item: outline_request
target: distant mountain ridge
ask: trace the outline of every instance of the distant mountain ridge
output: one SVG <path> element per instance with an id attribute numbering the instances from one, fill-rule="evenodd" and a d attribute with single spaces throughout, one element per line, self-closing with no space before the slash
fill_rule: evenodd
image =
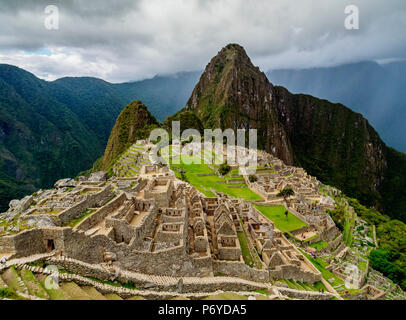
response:
<path id="1" fill-rule="evenodd" d="M 267 76 L 271 82 L 285 87 L 294 93 L 308 94 L 334 102 L 342 103 L 355 111 L 363 114 L 371 123 L 388 145 L 396 148 L 401 151 L 406 152 L 406 128 L 404 124 L 406 117 L 406 61 L 393 62 L 385 64 L 379 64 L 375 62 L 366 61 L 357 63 L 348 64 L 335 67 L 303 69 L 302 70 L 284 69 L 267 72 Z"/>
<path id="2" fill-rule="evenodd" d="M 153 113 L 161 120 L 174 113 L 184 105 L 199 74 L 183 73 L 178 77 L 162 77 L 158 76 L 153 79 L 130 83 L 112 84 L 100 79 L 87 77 L 79 78 L 65 77 L 52 82 L 45 81 L 24 70 L 14 66 L 0 64 L 0 212 L 6 210 L 11 199 L 22 197 L 40 188 L 48 188 L 58 179 L 75 175 L 91 167 L 95 160 L 102 156 L 109 136 L 117 117 L 125 106 L 135 99 L 141 98 L 148 102 Z"/>

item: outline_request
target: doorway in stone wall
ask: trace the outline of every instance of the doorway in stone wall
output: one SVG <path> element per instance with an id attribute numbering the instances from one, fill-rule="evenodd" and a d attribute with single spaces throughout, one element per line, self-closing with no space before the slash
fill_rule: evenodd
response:
<path id="1" fill-rule="evenodd" d="M 55 251 L 55 245 L 54 240 L 50 239 L 48 239 L 47 242 L 47 251 L 48 253 L 53 251 L 54 249 Z"/>

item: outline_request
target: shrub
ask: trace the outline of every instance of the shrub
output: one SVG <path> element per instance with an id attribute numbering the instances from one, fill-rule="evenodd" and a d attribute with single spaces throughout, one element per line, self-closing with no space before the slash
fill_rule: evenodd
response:
<path id="1" fill-rule="evenodd" d="M 12 295 L 9 289 L 7 288 L 0 288 L 0 297 L 5 298 L 10 298 Z"/>
<path id="2" fill-rule="evenodd" d="M 220 175 L 224 176 L 228 174 L 231 170 L 231 167 L 226 163 L 222 163 L 224 164 L 221 164 L 218 171 L 219 171 Z"/>

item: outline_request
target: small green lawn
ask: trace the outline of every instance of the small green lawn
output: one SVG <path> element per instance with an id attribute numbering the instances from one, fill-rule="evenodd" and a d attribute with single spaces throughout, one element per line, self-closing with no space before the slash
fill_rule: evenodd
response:
<path id="1" fill-rule="evenodd" d="M 217 192 L 221 192 L 236 198 L 241 198 L 250 201 L 260 201 L 264 199 L 261 196 L 255 193 L 244 184 L 237 185 L 228 185 L 225 183 L 227 178 L 216 175 L 213 169 L 212 169 L 206 164 L 180 164 L 172 165 L 172 170 L 173 168 L 178 179 L 182 177 L 178 170 L 183 170 L 185 171 L 184 175 L 187 181 L 201 192 L 208 197 L 213 197 L 215 196 L 211 190 L 212 188 Z M 213 174 L 208 176 L 200 176 L 198 175 Z M 241 186 L 238 188 L 230 188 L 231 187 Z"/>
<path id="2" fill-rule="evenodd" d="M 243 232 L 238 232 L 237 234 L 241 249 L 242 254 L 244 261 L 247 265 L 252 266 L 254 265 L 254 261 L 252 256 L 248 247 L 247 240 Z"/>
<path id="3" fill-rule="evenodd" d="M 328 243 L 324 241 L 320 241 L 310 244 L 310 247 L 314 248 L 318 251 L 319 251 L 327 247 L 328 245 Z"/>
<path id="4" fill-rule="evenodd" d="M 291 213 L 290 212 L 287 219 L 285 215 L 286 208 L 283 206 L 262 206 L 254 205 L 263 215 L 269 219 L 274 223 L 276 228 L 283 232 L 289 232 L 300 229 L 308 225 L 303 221 Z"/>

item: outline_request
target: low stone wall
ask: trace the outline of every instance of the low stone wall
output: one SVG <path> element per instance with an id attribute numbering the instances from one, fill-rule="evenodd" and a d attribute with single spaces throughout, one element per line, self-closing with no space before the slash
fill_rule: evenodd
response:
<path id="1" fill-rule="evenodd" d="M 346 244 L 345 243 L 342 243 L 334 250 L 334 248 L 331 249 L 335 251 L 333 253 L 333 255 L 337 256 L 340 252 L 346 248 Z"/>
<path id="2" fill-rule="evenodd" d="M 276 267 L 276 270 L 269 270 L 269 274 L 271 278 L 276 279 L 291 279 L 295 281 L 298 281 L 311 284 L 321 281 L 322 277 L 320 273 L 317 274 L 309 271 L 306 271 L 294 265 L 283 265 Z"/>
<path id="3" fill-rule="evenodd" d="M 89 195 L 86 199 L 74 206 L 65 210 L 58 215 L 58 219 L 60 220 L 62 224 L 67 223 L 74 219 L 80 218 L 85 210 L 96 206 L 96 204 L 100 203 L 108 199 L 112 194 L 111 187 L 109 186 L 104 187 L 99 193 Z"/>
<path id="4" fill-rule="evenodd" d="M 12 236 L 6 236 L 0 237 L 0 253 L 9 253 L 14 251 L 14 236 L 10 235 Z"/>
<path id="5" fill-rule="evenodd" d="M 140 180 L 137 184 L 132 190 L 134 192 L 138 192 L 145 188 L 146 184 L 147 186 L 148 180 Z"/>
<path id="6" fill-rule="evenodd" d="M 47 261 L 50 265 L 54 265 L 61 269 L 69 271 L 82 276 L 95 278 L 104 281 L 108 280 L 113 276 L 110 272 L 98 265 L 93 265 L 85 263 L 80 261 L 68 259 L 56 259 L 52 258 Z"/>
<path id="7" fill-rule="evenodd" d="M 213 271 L 215 274 L 218 273 L 233 277 L 239 277 L 248 280 L 260 282 L 269 282 L 269 272 L 266 270 L 262 270 L 251 268 L 245 264 L 240 262 L 227 261 L 223 261 L 213 260 Z"/>
<path id="8" fill-rule="evenodd" d="M 328 242 L 332 241 L 333 238 L 337 236 L 340 232 L 338 228 L 335 226 L 332 227 L 322 232 L 320 235 L 321 240 Z"/>
<path id="9" fill-rule="evenodd" d="M 51 257 L 47 262 L 61 269 L 67 270 L 81 276 L 95 278 L 104 281 L 111 279 L 111 277 L 115 277 L 118 282 L 123 283 L 131 283 L 140 289 L 151 289 L 161 291 L 177 291 L 179 288 L 179 281 L 181 278 L 165 276 L 161 277 L 157 276 L 131 272 L 117 269 L 119 272 L 111 273 L 100 266 L 88 264 L 77 260 L 62 258 L 55 259 Z M 203 292 L 212 292 L 217 290 L 230 291 L 249 291 L 268 288 L 269 285 L 242 280 L 237 278 L 221 277 L 197 278 L 182 278 L 182 293 Z"/>
<path id="10" fill-rule="evenodd" d="M 282 294 L 286 296 L 294 299 L 309 300 L 328 300 L 335 297 L 333 294 L 327 292 L 323 293 L 316 292 L 312 291 L 304 291 L 287 288 L 277 287 L 276 289 Z"/>
<path id="11" fill-rule="evenodd" d="M 81 222 L 80 224 L 76 226 L 75 230 L 88 230 L 104 219 L 112 212 L 121 206 L 122 204 L 126 199 L 126 194 L 122 193 L 119 195 L 114 199 Z"/>
<path id="12" fill-rule="evenodd" d="M 343 236 L 341 233 L 336 239 L 330 242 L 329 242 L 328 246 L 317 252 L 321 253 L 319 254 L 329 253 L 333 250 L 337 248 L 343 240 Z"/>

